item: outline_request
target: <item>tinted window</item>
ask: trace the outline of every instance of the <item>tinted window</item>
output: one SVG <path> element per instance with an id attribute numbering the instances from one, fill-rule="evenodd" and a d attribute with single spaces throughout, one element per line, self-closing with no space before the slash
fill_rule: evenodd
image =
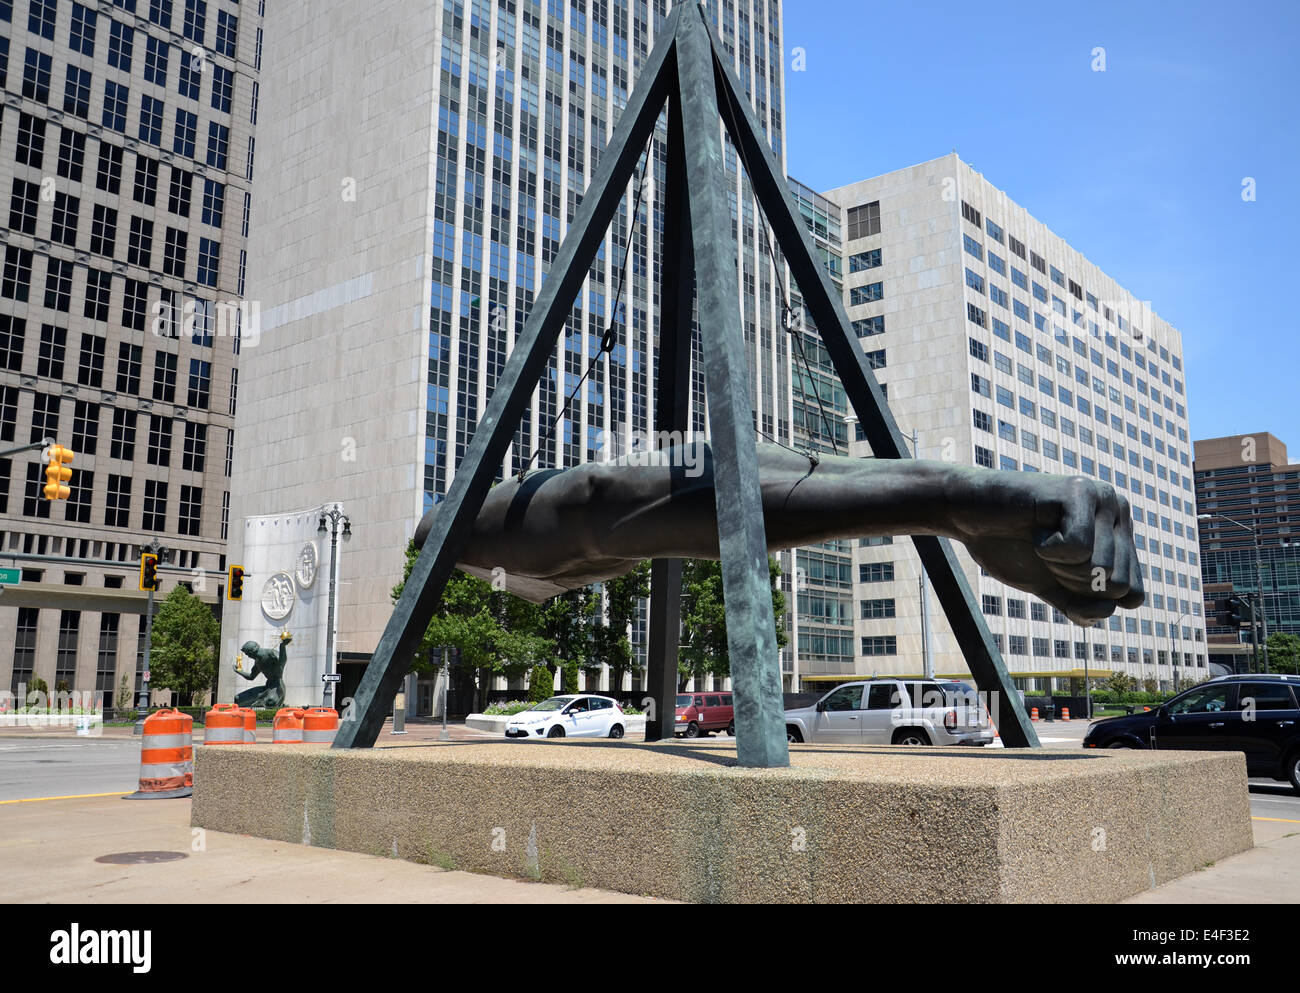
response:
<path id="1" fill-rule="evenodd" d="M 872 710 L 886 710 L 891 709 L 895 706 L 896 694 L 896 685 L 891 683 L 874 683 L 869 686 L 867 709 Z"/>
<path id="2" fill-rule="evenodd" d="M 1262 682 L 1241 684 L 1238 708 L 1244 710 L 1252 706 L 1256 710 L 1291 710 L 1296 708 L 1291 689 L 1286 683 L 1276 682 Z"/>
<path id="3" fill-rule="evenodd" d="M 716 707 L 721 706 L 721 701 L 719 696 L 715 695 L 706 696 L 706 704 L 710 707 Z"/>
<path id="4" fill-rule="evenodd" d="M 1217 713 L 1227 709 L 1231 687 L 1225 684 L 1221 684 L 1210 687 L 1197 688 L 1170 704 L 1170 714 Z"/>
<path id="5" fill-rule="evenodd" d="M 591 709 L 595 710 L 612 709 L 612 702 L 606 699 L 598 698 L 591 698 Z"/>
<path id="6" fill-rule="evenodd" d="M 569 712 L 574 713 L 578 713 L 585 712 L 589 710 L 590 701 L 586 698 L 580 698 L 573 703 L 569 709 Z"/>
<path id="7" fill-rule="evenodd" d="M 691 696 L 687 695 L 678 695 L 676 698 L 676 707 L 689 707 L 691 704 Z"/>
<path id="8" fill-rule="evenodd" d="M 828 711 L 848 711 L 861 709 L 861 704 L 863 688 L 861 684 L 839 687 L 824 700 L 824 709 Z"/>
<path id="9" fill-rule="evenodd" d="M 941 707 L 945 705 L 945 698 L 942 690 L 937 683 L 910 683 L 906 684 L 908 694 L 911 699 L 913 708 L 926 708 Z"/>
<path id="10" fill-rule="evenodd" d="M 731 694 L 724 694 L 722 697 L 722 705 L 728 707 L 733 706 L 733 698 Z"/>
<path id="11" fill-rule="evenodd" d="M 704 700 L 704 696 L 695 696 L 694 699 L 694 705 L 697 707 L 701 707 L 705 706 Z"/>

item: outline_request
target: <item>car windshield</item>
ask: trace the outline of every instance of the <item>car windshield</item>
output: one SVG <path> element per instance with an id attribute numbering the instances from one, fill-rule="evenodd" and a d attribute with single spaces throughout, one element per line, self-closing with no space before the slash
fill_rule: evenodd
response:
<path id="1" fill-rule="evenodd" d="M 546 712 L 552 712 L 560 710 L 576 698 L 571 697 L 562 696 L 558 697 L 553 697 L 536 704 L 529 709 L 533 711 Z"/>
<path id="2" fill-rule="evenodd" d="M 676 707 L 689 707 L 693 698 L 689 695 L 678 695 L 676 699 Z"/>

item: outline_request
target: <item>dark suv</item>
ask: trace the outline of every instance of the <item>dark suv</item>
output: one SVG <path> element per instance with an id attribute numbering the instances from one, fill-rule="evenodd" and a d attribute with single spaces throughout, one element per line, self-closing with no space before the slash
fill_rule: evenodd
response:
<path id="1" fill-rule="evenodd" d="M 1288 780 L 1300 792 L 1300 676 L 1251 674 L 1220 677 L 1195 686 L 1150 712 L 1099 720 L 1091 725 L 1083 742 L 1085 748 L 1146 748 L 1244 752 L 1249 776 Z"/>

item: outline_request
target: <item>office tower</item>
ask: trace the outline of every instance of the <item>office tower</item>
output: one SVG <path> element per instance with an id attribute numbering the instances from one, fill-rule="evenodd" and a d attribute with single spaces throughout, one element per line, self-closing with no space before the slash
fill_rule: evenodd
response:
<path id="1" fill-rule="evenodd" d="M 1176 676 L 1195 679 L 1208 676 L 1181 335 L 1091 261 L 953 154 L 822 194 L 842 210 L 845 306 L 905 437 L 915 432 L 919 457 L 1015 472 L 1077 474 L 1112 484 L 1131 501 L 1148 602 L 1137 611 L 1121 611 L 1096 627 L 1081 628 L 1039 600 L 985 576 L 961 547 L 958 552 L 1009 669 L 1029 691 L 1100 668 L 1171 686 Z M 855 551 L 859 673 L 921 672 L 922 657 L 918 560 L 908 540 L 863 541 Z M 932 611 L 934 669 L 941 675 L 967 671 L 941 611 Z M 860 433 L 855 432 L 854 455 L 871 454 Z"/>
<path id="2" fill-rule="evenodd" d="M 261 343 L 245 351 L 232 494 L 231 561 L 247 557 L 245 535 L 329 503 L 343 504 L 353 536 L 340 553 L 337 646 L 346 698 L 391 614 L 390 588 L 401 578 L 403 551 L 421 515 L 445 493 L 615 124 L 670 6 L 661 0 L 453 0 L 424 4 L 384 0 L 368 5 L 362 18 L 346 0 L 273 4 L 267 15 L 267 63 L 259 131 L 261 152 L 249 266 L 250 296 L 262 303 Z M 652 432 L 666 130 L 661 126 L 620 209 L 501 471 L 567 466 L 616 455 Z M 733 200 L 743 260 L 741 293 L 758 430 L 771 438 L 789 438 L 789 355 L 779 325 L 772 265 L 763 247 L 751 195 L 741 187 Z M 707 6 L 748 93 L 783 160 L 781 7 L 776 0 L 721 1 Z M 269 636 L 277 626 L 294 627 L 293 613 L 273 622 L 258 606 L 263 583 L 288 573 L 252 577 L 243 609 L 227 608 L 224 629 Z M 705 430 L 697 340 L 693 428 Z M 593 363 L 611 323 L 616 337 L 613 353 Z M 628 246 L 631 256 L 621 300 L 617 291 Z M 566 402 L 590 367 L 592 373 L 566 412 Z M 328 570 L 326 541 L 311 553 Z M 227 658 L 243 637 L 226 634 Z M 735 152 L 728 149 L 728 167 L 738 176 Z"/>
<path id="3" fill-rule="evenodd" d="M 0 450 L 50 437 L 75 451 L 70 500 L 45 501 L 39 451 L 0 458 L 0 548 L 23 578 L 0 595 L 0 656 L 0 689 L 12 691 L 36 678 L 112 698 L 125 675 L 133 692 L 139 689 L 145 595 L 137 591 L 138 546 L 154 540 L 173 550 L 162 593 L 181 580 L 214 605 L 222 587 L 240 333 L 249 311 L 242 305 L 262 33 L 262 4 L 232 0 L 123 0 L 95 4 L 58 0 L 0 1 L 0 188 L 8 199 L 0 309 Z"/>
<path id="4" fill-rule="evenodd" d="M 1268 432 L 1201 440 L 1194 442 L 1194 475 L 1200 522 L 1201 573 L 1204 586 L 1211 661 L 1235 671 L 1247 671 L 1253 655 L 1249 626 L 1241 631 L 1216 624 L 1214 602 L 1235 593 L 1256 594 L 1263 588 L 1262 610 L 1269 633 L 1300 634 L 1300 530 L 1294 523 L 1300 516 L 1300 465 L 1289 463 L 1286 445 Z"/>

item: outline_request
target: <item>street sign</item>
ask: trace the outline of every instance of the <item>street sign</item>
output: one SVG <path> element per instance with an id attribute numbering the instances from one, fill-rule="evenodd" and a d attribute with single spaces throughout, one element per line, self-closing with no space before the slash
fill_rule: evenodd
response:
<path id="1" fill-rule="evenodd" d="M 20 584 L 21 580 L 21 570 L 16 568 L 10 569 L 0 569 L 0 585 L 13 585 Z"/>
<path id="2" fill-rule="evenodd" d="M 149 670 L 145 670 L 142 674 L 144 684 L 145 683 L 149 683 L 151 674 Z"/>
<path id="3" fill-rule="evenodd" d="M 322 675 L 322 681 L 328 683 L 336 683 L 341 682 L 341 674 L 337 673 L 326 673 Z"/>

